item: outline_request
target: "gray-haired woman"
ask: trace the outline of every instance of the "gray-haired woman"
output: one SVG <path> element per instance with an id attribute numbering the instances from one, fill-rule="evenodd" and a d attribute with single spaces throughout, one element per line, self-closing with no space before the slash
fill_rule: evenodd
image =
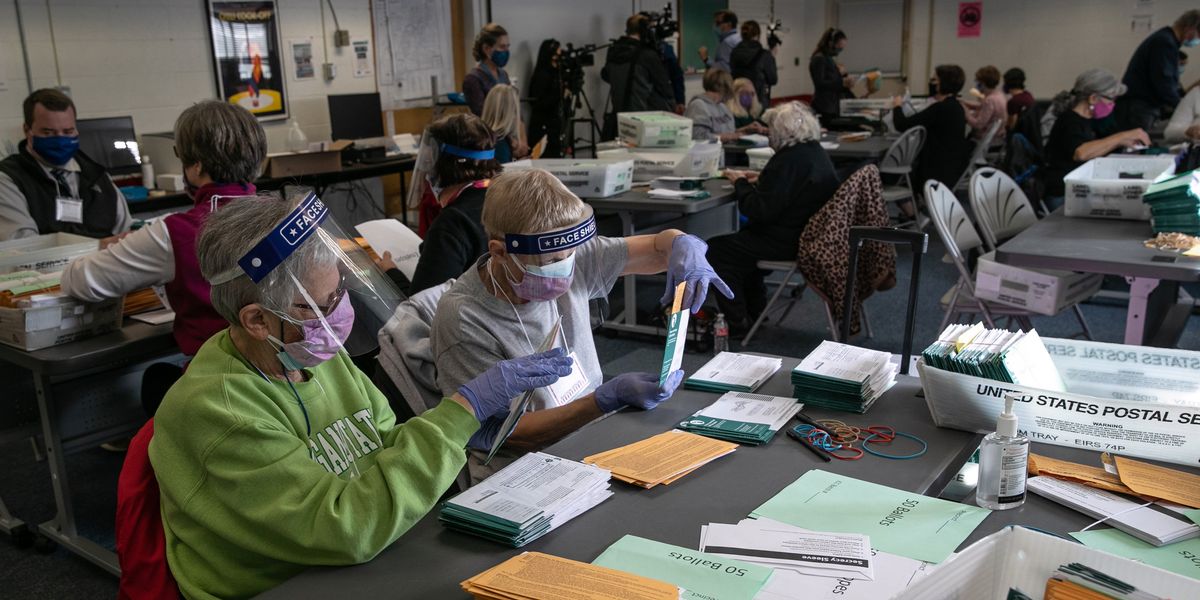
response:
<path id="1" fill-rule="evenodd" d="M 710 239 L 707 257 L 716 272 L 734 292 L 733 298 L 717 297 L 718 305 L 727 318 L 732 334 L 744 332 L 766 305 L 766 292 L 761 272 L 756 265 L 759 260 L 792 260 L 796 258 L 799 237 L 808 221 L 832 196 L 838 185 L 837 176 L 829 156 L 820 145 L 820 127 L 816 117 L 809 108 L 796 101 L 770 108 L 762 117 L 769 128 L 770 144 L 775 153 L 760 174 L 742 171 L 727 171 L 725 176 L 733 182 L 739 210 L 749 221 L 739 232 Z"/>
<path id="2" fill-rule="evenodd" d="M 1126 92 L 1126 88 L 1111 71 L 1095 68 L 1083 72 L 1076 79 L 1073 88 L 1056 96 L 1051 110 L 1057 117 L 1045 147 L 1046 168 L 1043 172 L 1046 205 L 1051 211 L 1062 205 L 1065 192 L 1063 177 L 1088 160 L 1106 155 L 1122 147 L 1148 146 L 1151 140 L 1143 129 L 1133 129 L 1098 138 L 1094 123 L 1111 116 L 1117 98 Z"/>
<path id="3" fill-rule="evenodd" d="M 345 565 L 365 562 L 392 543 L 433 507 L 466 463 L 464 448 L 483 420 L 507 412 L 509 400 L 527 390 L 549 385 L 570 372 L 570 361 L 561 350 L 499 362 L 424 413 L 399 425 L 385 397 L 351 361 L 354 341 L 348 334 L 363 314 L 392 310 L 395 299 L 366 254 L 333 223 L 324 204 L 311 193 L 298 204 L 273 198 L 242 198 L 210 216 L 196 246 L 200 270 L 211 284 L 213 306 L 228 324 L 201 347 L 185 374 L 168 393 L 156 417 L 149 455 L 160 490 L 167 560 L 184 597 L 249 597 L 263 592 L 312 565 Z"/>

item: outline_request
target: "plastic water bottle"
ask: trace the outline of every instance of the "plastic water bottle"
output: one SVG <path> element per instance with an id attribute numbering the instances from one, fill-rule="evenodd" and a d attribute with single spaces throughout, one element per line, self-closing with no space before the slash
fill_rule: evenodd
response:
<path id="1" fill-rule="evenodd" d="M 713 355 L 715 355 L 729 350 L 729 329 L 723 313 L 718 312 L 715 320 L 713 324 L 714 339 L 713 348 Z"/>
<path id="2" fill-rule="evenodd" d="M 140 166 L 143 183 L 143 187 L 150 189 L 154 189 L 156 188 L 154 167 L 150 161 L 150 156 L 148 155 L 141 156 Z"/>
<path id="3" fill-rule="evenodd" d="M 308 148 L 308 138 L 301 129 L 297 121 L 293 119 L 288 134 L 288 149 L 294 153 L 305 152 Z"/>

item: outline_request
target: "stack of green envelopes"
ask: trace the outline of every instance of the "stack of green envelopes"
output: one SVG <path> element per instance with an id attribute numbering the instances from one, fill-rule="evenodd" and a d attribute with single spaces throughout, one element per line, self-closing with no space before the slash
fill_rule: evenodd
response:
<path id="1" fill-rule="evenodd" d="M 836 410 L 859 413 L 865 413 L 882 394 L 894 384 L 899 365 L 891 362 L 889 353 L 865 349 L 829 341 L 824 341 L 797 366 L 793 369 L 791 377 L 794 388 L 794 396 L 805 404 Z"/>
<path id="2" fill-rule="evenodd" d="M 769 357 L 729 352 L 721 352 L 684 381 L 684 388 L 713 392 L 726 392 L 730 391 L 753 392 L 782 367 L 782 359 L 778 357 Z"/>
<path id="3" fill-rule="evenodd" d="M 767 443 L 803 406 L 793 398 L 771 396 L 741 392 L 729 392 L 724 394 L 714 403 L 700 410 L 679 424 L 679 429 L 718 439 L 749 445 L 759 445 Z"/>
<path id="4" fill-rule="evenodd" d="M 1010 332 L 1006 330 L 987 330 L 981 322 L 974 325 L 952 324 L 941 333 L 938 340 L 923 351 L 922 356 L 926 365 L 947 371 L 1004 382 L 1066 392 L 1065 385 L 1052 358 L 1036 330 Z"/>
<path id="5" fill-rule="evenodd" d="M 613 494 L 609 489 L 610 471 L 595 466 L 564 459 L 540 452 L 534 452 L 525 455 L 479 484 L 445 502 L 441 508 L 439 520 L 448 528 L 472 534 L 513 547 L 521 547 L 597 505 Z"/>
<path id="6" fill-rule="evenodd" d="M 1152 217 L 1152 228 L 1155 233 L 1176 232 L 1192 235 L 1200 235 L 1200 172 L 1190 171 L 1152 184 L 1143 196 L 1143 202 L 1150 206 Z"/>

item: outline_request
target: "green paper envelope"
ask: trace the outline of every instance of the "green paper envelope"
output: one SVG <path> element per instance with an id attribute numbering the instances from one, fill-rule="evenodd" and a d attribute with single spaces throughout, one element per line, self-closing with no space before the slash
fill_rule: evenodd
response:
<path id="1" fill-rule="evenodd" d="M 1088 547 L 1135 560 L 1188 577 L 1200 579 L 1200 549 L 1200 537 L 1160 547 L 1153 546 L 1116 529 L 1109 528 L 1070 533 L 1070 535 Z"/>
<path id="2" fill-rule="evenodd" d="M 686 600 L 703 600 L 717 598 L 724 600 L 752 600 L 772 574 L 772 569 L 694 550 L 662 543 L 626 534 L 593 561 L 594 565 L 620 570 L 673 584 L 688 590 L 679 597 Z"/>
<path id="3" fill-rule="evenodd" d="M 868 535 L 875 549 L 927 562 L 938 563 L 946 559 L 991 512 L 982 508 L 951 502 L 814 469 L 802 476 L 753 512 L 752 516 L 769 518 L 796 526 L 817 531 Z"/>

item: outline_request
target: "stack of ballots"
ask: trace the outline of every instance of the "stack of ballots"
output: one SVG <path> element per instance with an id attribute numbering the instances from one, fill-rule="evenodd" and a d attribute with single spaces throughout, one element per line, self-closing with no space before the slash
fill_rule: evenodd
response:
<path id="1" fill-rule="evenodd" d="M 1142 197 L 1144 203 L 1150 206 L 1152 218 L 1152 228 L 1155 233 L 1176 232 L 1192 235 L 1200 235 L 1200 170 L 1195 170 L 1153 183 Z"/>
<path id="2" fill-rule="evenodd" d="M 521 547 L 601 503 L 613 494 L 609 489 L 610 471 L 595 466 L 564 459 L 540 452 L 534 452 L 525 455 L 477 485 L 445 502 L 441 508 L 439 520 L 448 528 L 472 534 L 514 547 Z"/>
<path id="3" fill-rule="evenodd" d="M 770 441 L 778 430 L 784 426 L 802 407 L 794 398 L 779 397 L 741 392 L 727 392 L 714 403 L 698 411 L 679 424 L 679 429 L 723 440 L 750 445 L 761 445 Z"/>
<path id="4" fill-rule="evenodd" d="M 782 359 L 778 357 L 770 357 L 728 352 L 720 352 L 684 381 L 684 388 L 712 392 L 753 392 L 782 367 Z"/>
<path id="5" fill-rule="evenodd" d="M 820 345 L 793 369 L 791 377 L 794 388 L 794 396 L 807 405 L 858 413 L 865 413 L 881 395 L 895 383 L 898 365 L 890 361 L 891 354 L 824 340 Z"/>
<path id="6" fill-rule="evenodd" d="M 923 351 L 922 356 L 926 364 L 941 370 L 990 379 L 1001 382 L 1032 386 L 1057 391 L 1066 391 L 1065 385 L 1046 347 L 1035 330 L 1028 332 L 986 329 L 981 322 L 973 325 L 951 324 L 939 335 L 939 339 Z"/>

